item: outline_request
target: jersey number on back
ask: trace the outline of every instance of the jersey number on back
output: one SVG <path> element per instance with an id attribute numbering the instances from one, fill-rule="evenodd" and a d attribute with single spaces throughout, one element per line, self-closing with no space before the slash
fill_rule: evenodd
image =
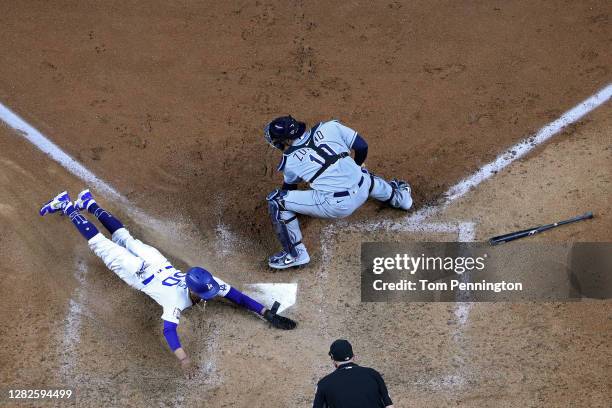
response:
<path id="1" fill-rule="evenodd" d="M 326 159 L 316 154 L 315 155 L 311 154 L 310 153 L 309 157 L 311 161 L 316 163 L 324 167 Z M 321 144 L 317 146 L 325 153 L 330 157 L 332 157 L 336 155 L 336 153 L 326 144 Z"/>
<path id="2" fill-rule="evenodd" d="M 186 275 L 185 273 L 181 272 L 177 272 L 172 276 L 168 277 L 162 281 L 162 284 L 166 286 L 174 286 L 180 283 Z"/>
<path id="3" fill-rule="evenodd" d="M 311 162 L 319 164 L 320 166 L 324 166 L 327 158 L 336 156 L 336 153 L 328 144 L 322 143 L 316 146 L 329 157 L 323 157 L 316 153 L 307 155 Z M 323 134 L 321 131 L 317 131 L 313 138 L 315 142 L 319 142 L 319 141 L 323 140 Z M 306 152 L 306 149 L 301 149 L 297 153 L 303 150 L 302 156 L 296 155 L 299 161 L 302 161 Z"/>

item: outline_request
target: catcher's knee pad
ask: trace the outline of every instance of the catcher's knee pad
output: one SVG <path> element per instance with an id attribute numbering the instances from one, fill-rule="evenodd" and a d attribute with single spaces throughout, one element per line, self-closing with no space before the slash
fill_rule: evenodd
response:
<path id="1" fill-rule="evenodd" d="M 302 242 L 294 231 L 293 239 L 287 224 L 295 222 L 297 228 L 297 219 L 295 215 L 287 211 L 284 206 L 284 198 L 287 194 L 287 192 L 282 190 L 276 189 L 267 196 L 269 214 L 276 234 L 285 252 L 289 253 L 293 256 L 297 256 L 297 250 L 294 248 Z M 299 226 L 296 230 L 299 231 Z"/>
<path id="2" fill-rule="evenodd" d="M 369 196 L 371 194 L 374 187 L 375 182 L 375 178 L 376 176 L 372 173 L 365 169 L 362 169 L 362 173 L 364 173 L 364 177 L 369 177 L 370 181 L 370 185 L 368 191 Z"/>
<path id="3" fill-rule="evenodd" d="M 387 182 L 387 181 L 371 172 L 367 172 L 370 179 L 369 191 L 368 192 L 369 197 L 373 198 L 384 203 L 388 201 L 392 197 L 393 193 L 393 189 L 390 183 Z"/>
<path id="4" fill-rule="evenodd" d="M 268 206 L 270 214 L 272 215 L 273 211 L 280 213 L 281 210 L 285 210 L 284 205 L 284 199 L 287 194 L 287 191 L 278 189 L 276 189 L 269 193 L 266 198 L 268 202 Z"/>

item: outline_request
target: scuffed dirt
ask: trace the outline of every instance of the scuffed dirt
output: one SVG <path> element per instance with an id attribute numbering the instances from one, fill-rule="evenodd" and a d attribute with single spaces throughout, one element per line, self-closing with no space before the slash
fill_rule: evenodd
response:
<path id="1" fill-rule="evenodd" d="M 255 1 L 183 3 L 169 2 L 137 3 L 133 2 L 25 2 L 0 5 L 0 34 L 7 45 L 1 52 L 0 99 L 30 120 L 92 170 L 155 215 L 186 214 L 205 239 L 211 239 L 219 216 L 234 233 L 252 243 L 248 249 L 253 255 L 276 251 L 265 212 L 264 195 L 281 182 L 275 170 L 279 155 L 262 141 L 262 126 L 275 115 L 290 113 L 310 123 L 336 117 L 361 132 L 371 144 L 368 166 L 385 177 L 406 177 L 414 186 L 417 206 L 433 200 L 447 187 L 509 145 L 554 118 L 611 80 L 609 1 L 460 3 L 402 2 Z M 304 222 L 308 239 L 316 238 L 321 222 Z M 358 219 L 373 217 L 373 206 L 357 215 Z"/>
<path id="2" fill-rule="evenodd" d="M 301 323 L 296 332 L 277 332 L 253 316 L 219 301 L 186 312 L 180 331 L 184 345 L 201 365 L 197 379 L 185 382 L 161 335 L 159 306 L 145 296 L 131 290 L 102 266 L 65 218 L 37 216 L 40 204 L 64 188 L 75 195 L 84 185 L 5 127 L 0 127 L 0 255 L 2 259 L 0 386 L 75 386 L 80 406 L 146 406 L 154 399 L 159 406 L 309 407 L 317 379 L 332 370 L 325 351 L 336 337 L 350 338 L 361 361 L 383 372 L 397 406 L 605 406 L 612 385 L 609 372 L 611 317 L 609 302 L 558 304 L 360 304 L 358 266 L 361 240 L 456 240 L 456 235 L 370 232 L 361 234 L 337 232 L 330 241 L 321 240 L 321 220 L 305 220 L 302 225 L 314 260 L 308 268 L 273 274 L 264 265 L 265 256 L 276 248 L 265 209 L 264 194 L 281 183 L 275 168 L 279 155 L 262 143 L 261 128 L 274 115 L 290 113 L 311 122 L 336 117 L 360 131 L 370 143 L 369 167 L 385 177 L 402 176 L 413 184 L 417 207 L 435 201 L 445 189 L 516 141 L 538 129 L 610 81 L 610 3 L 605 1 L 561 2 L 323 2 L 61 2 L 0 3 L 0 99 L 128 198 L 134 207 L 122 208 L 101 198 L 101 202 L 121 217 L 135 234 L 158 247 L 180 267 L 200 263 L 238 287 L 255 282 L 297 282 L 299 302 L 287 312 Z M 500 174 L 448 209 L 438 220 L 476 222 L 478 240 L 514 229 L 564 218 L 591 209 L 597 214 L 594 220 L 552 231 L 534 240 L 611 241 L 610 180 L 610 107 L 604 107 L 546 146 Z M 401 218 L 404 214 L 369 204 L 347 222 Z"/>

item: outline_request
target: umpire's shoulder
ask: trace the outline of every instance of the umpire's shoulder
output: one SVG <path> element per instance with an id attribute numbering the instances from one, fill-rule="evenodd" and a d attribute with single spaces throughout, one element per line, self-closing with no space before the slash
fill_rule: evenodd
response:
<path id="1" fill-rule="evenodd" d="M 361 366 L 360 368 L 365 371 L 372 376 L 382 378 L 382 375 L 376 370 L 370 367 L 365 367 Z"/>
<path id="2" fill-rule="evenodd" d="M 335 371 L 323 377 L 318 381 L 317 386 L 320 389 L 325 387 L 331 380 L 333 375 L 334 375 Z"/>

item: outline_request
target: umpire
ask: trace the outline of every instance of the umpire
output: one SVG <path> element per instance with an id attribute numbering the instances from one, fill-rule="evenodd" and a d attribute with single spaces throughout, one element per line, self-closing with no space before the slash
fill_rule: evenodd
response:
<path id="1" fill-rule="evenodd" d="M 318 383 L 313 408 L 393 408 L 393 404 L 390 398 L 384 381 L 379 373 L 374 369 L 360 366 L 354 363 L 354 356 L 351 344 L 346 340 L 340 339 L 331 343 L 329 354 L 337 370 L 322 378 Z"/>

